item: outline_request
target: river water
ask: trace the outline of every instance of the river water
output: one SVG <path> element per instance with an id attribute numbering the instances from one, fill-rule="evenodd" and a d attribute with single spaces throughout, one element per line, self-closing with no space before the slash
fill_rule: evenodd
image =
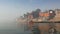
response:
<path id="1" fill-rule="evenodd" d="M 21 22 L 19 26 L 16 26 L 19 24 L 16 22 L 3 22 L 5 23 L 0 23 L 0 34 L 29 34 L 33 33 L 29 30 L 28 29 L 26 24 L 22 23 Z M 44 25 L 46 25 L 46 23 L 43 24 L 43 23 L 38 24 L 41 26 Z"/>
<path id="2" fill-rule="evenodd" d="M 31 31 L 27 30 L 28 31 L 24 31 L 24 27 L 27 27 L 23 25 L 25 24 L 21 24 L 20 27 L 18 27 L 16 22 L 6 22 L 4 23 L 0 23 L 0 34 L 31 34 Z"/>

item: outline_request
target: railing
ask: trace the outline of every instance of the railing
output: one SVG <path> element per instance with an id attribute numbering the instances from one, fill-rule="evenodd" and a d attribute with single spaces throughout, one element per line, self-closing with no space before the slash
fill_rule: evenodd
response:
<path id="1" fill-rule="evenodd" d="M 36 21 L 36 22 L 33 23 L 60 23 L 60 21 L 39 21 L 41 22 Z"/>

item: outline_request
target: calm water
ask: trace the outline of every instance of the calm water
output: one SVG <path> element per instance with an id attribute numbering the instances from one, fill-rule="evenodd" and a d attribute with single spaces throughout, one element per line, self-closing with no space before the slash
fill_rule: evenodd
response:
<path id="1" fill-rule="evenodd" d="M 0 34 L 31 34 L 32 32 L 28 30 L 27 25 L 22 23 L 18 26 L 20 27 L 17 27 L 17 23 L 15 22 L 6 22 L 8 23 L 4 22 L 6 23 L 0 23 Z M 44 25 L 44 24 L 40 23 L 39 25 L 41 26 Z M 47 24 L 45 24 L 45 25 L 46 25 Z M 25 31 L 24 32 L 24 30 L 25 30 Z"/>
<path id="2" fill-rule="evenodd" d="M 24 25 L 22 23 L 19 28 L 18 28 L 16 23 L 14 22 L 10 23 L 0 23 L 0 34 L 31 34 L 31 32 L 29 31 L 24 31 Z M 25 25 L 25 27 L 26 27 L 26 26 Z"/>
<path id="3" fill-rule="evenodd" d="M 30 32 L 29 31 L 23 32 L 15 30 L 0 30 L 0 34 L 30 34 Z"/>

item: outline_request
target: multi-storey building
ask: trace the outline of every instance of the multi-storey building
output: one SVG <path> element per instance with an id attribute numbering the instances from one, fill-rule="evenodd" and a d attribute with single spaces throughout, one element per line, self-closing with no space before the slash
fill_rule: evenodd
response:
<path id="1" fill-rule="evenodd" d="M 31 29 L 33 25 L 33 23 L 37 22 L 37 23 L 42 21 L 49 21 L 49 22 L 52 21 L 51 23 L 40 23 L 38 24 L 38 28 L 41 31 L 41 34 L 43 34 L 43 32 L 48 32 L 48 30 L 50 29 L 50 27 L 54 27 L 57 31 L 60 31 L 60 24 L 59 23 L 55 23 L 56 24 L 52 23 L 52 22 L 55 22 L 55 21 L 60 21 L 60 9 L 55 9 L 55 10 L 49 10 L 45 12 L 41 12 L 41 11 L 39 11 L 37 12 L 37 11 L 34 11 L 34 12 L 27 14 L 27 16 L 25 15 L 26 18 L 25 18 L 26 19 L 25 22 L 28 21 L 29 24 L 28 24 Z M 56 27 L 54 27 L 55 25 Z M 24 21 L 24 18 L 23 21 Z M 52 24 L 51 24 L 52 23 Z M 34 26 L 35 27 L 35 26 Z"/>

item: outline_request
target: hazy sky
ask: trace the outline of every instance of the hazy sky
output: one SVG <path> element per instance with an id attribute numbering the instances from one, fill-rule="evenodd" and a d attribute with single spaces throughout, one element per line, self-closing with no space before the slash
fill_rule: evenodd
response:
<path id="1" fill-rule="evenodd" d="M 0 21 L 4 21 L 9 20 L 9 21 L 14 19 L 27 12 L 29 12 L 36 9 L 36 8 L 40 8 L 41 10 L 52 9 L 56 8 L 60 8 L 60 0 L 0 0 Z"/>

